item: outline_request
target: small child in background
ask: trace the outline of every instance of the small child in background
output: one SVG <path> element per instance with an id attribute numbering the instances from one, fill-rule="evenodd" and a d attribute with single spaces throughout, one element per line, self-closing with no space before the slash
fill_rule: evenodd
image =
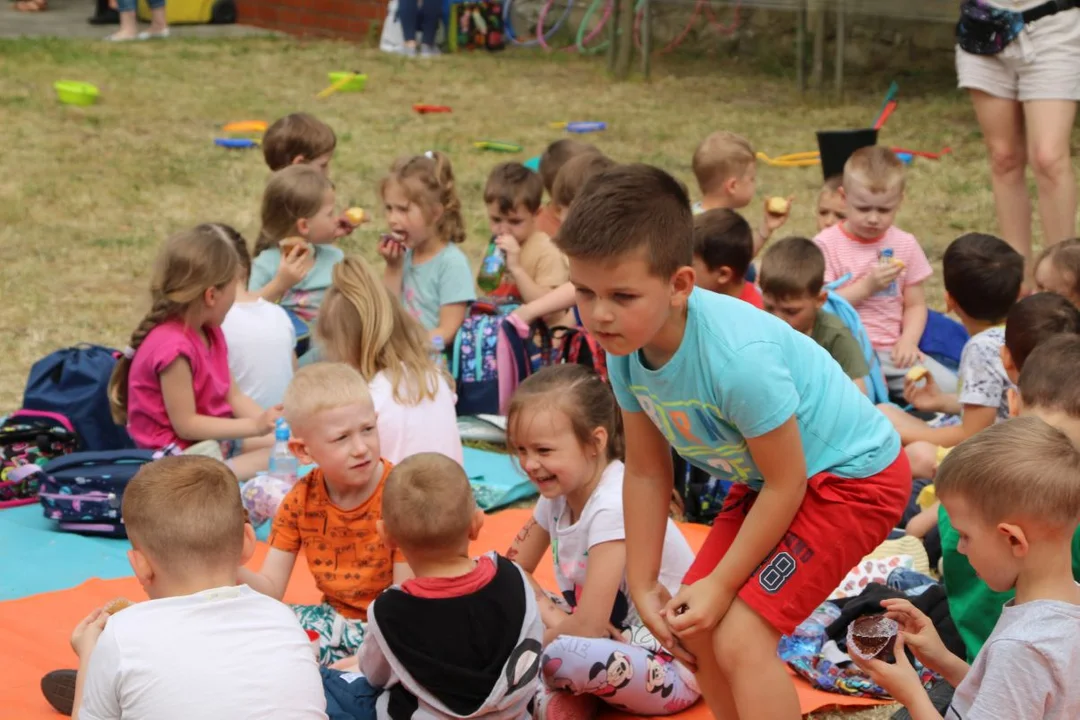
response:
<path id="1" fill-rule="evenodd" d="M 376 416 L 367 384 L 358 372 L 346 364 L 322 362 L 298 369 L 285 395 L 285 415 L 293 432 L 289 447 L 301 463 L 318 466 L 298 481 L 283 501 L 273 521 L 266 558 L 258 572 L 239 568 L 240 581 L 263 593 L 279 600 L 283 597 L 298 554 L 303 552 L 318 589 L 324 594 L 321 605 L 292 607 L 304 628 L 319 633 L 319 660 L 324 666 L 354 654 L 362 643 L 368 606 L 385 588 L 410 576 L 402 556 L 384 544 L 377 533 L 384 485 L 392 465 L 381 458 Z"/>
<path id="2" fill-rule="evenodd" d="M 458 246 L 465 240 L 465 228 L 449 156 L 437 151 L 430 151 L 422 155 L 397 160 L 379 187 L 391 235 L 383 238 L 377 249 L 386 262 L 384 282 L 393 294 L 400 299 L 410 315 L 420 321 L 432 340 L 440 337 L 445 347 L 452 347 L 454 338 L 464 321 L 468 303 L 476 299 L 474 280 L 468 259 Z"/>
<path id="3" fill-rule="evenodd" d="M 908 368 L 920 362 L 930 371 L 940 387 L 953 387 L 956 381 L 956 375 L 919 351 L 918 345 L 926 325 L 928 312 L 922 283 L 933 274 L 928 260 L 914 236 L 899 229 L 893 224 L 903 198 L 904 188 L 904 165 L 888 147 L 872 146 L 855 151 L 845 164 L 842 192 L 847 206 L 847 219 L 819 233 L 813 240 L 822 249 L 826 262 L 825 280 L 828 284 L 849 274 L 853 278 L 837 291 L 856 308 L 880 360 L 889 389 L 893 393 L 902 393 Z"/>
<path id="4" fill-rule="evenodd" d="M 507 272 L 503 274 L 502 282 L 491 296 L 518 303 L 535 301 L 569 279 L 566 257 L 554 246 L 548 235 L 536 229 L 536 220 L 543 197 L 543 185 L 540 176 L 519 163 L 504 163 L 495 167 L 489 175 L 484 191 L 484 198 L 491 231 L 497 245 L 504 253 Z M 562 313 L 548 321 L 552 325 L 559 324 Z"/>
<path id="5" fill-rule="evenodd" d="M 901 624 L 893 652 L 895 662 L 853 659 L 917 719 L 940 717 L 905 653 L 907 647 L 928 668 L 940 674 L 956 690 L 945 718 L 1080 718 L 1080 686 L 1075 682 L 1080 670 L 1080 588 L 1073 574 L 1072 550 L 1080 509 L 1080 449 L 1065 433 L 1036 417 L 1023 417 L 993 426 L 956 447 L 943 462 L 937 476 L 938 494 L 961 539 L 957 548 L 992 591 L 1015 591 L 1015 595 L 1001 611 L 991 634 L 970 665 L 946 649 L 929 618 L 905 599 L 882 600 L 888 615 Z M 953 591 L 949 588 L 949 611 L 953 610 Z"/>
<path id="6" fill-rule="evenodd" d="M 1065 297 L 1075 305 L 1080 306 L 1080 239 L 1069 239 L 1052 246 L 1043 251 L 1035 265 L 1034 276 L 1037 289 L 1041 292 L 1053 292 Z"/>
<path id="7" fill-rule="evenodd" d="M 427 453 L 411 456 L 388 475 L 383 493 L 379 532 L 386 545 L 401 551 L 414 571 L 414 577 L 386 590 L 369 605 L 367 634 L 358 655 L 322 672 L 331 718 L 465 718 L 522 719 L 530 717 L 540 663 L 542 625 L 530 585 L 520 567 L 492 552 L 474 558 L 468 549 L 483 525 L 484 515 L 477 507 L 464 469 L 441 454 Z M 357 670 L 363 677 L 342 674 L 341 670 Z"/>
<path id="8" fill-rule="evenodd" d="M 694 225 L 694 266 L 697 286 L 715 292 L 739 298 L 759 309 L 763 309 L 762 297 L 756 286 L 744 278 L 753 256 L 753 234 L 747 221 L 735 211 L 723 208 L 719 208 L 696 215 Z"/>
<path id="9" fill-rule="evenodd" d="M 1010 391 L 1010 413 L 1012 417 L 1036 416 L 1062 431 L 1080 447 L 1080 390 L 1075 380 L 1075 369 L 1080 361 L 1080 313 L 1069 324 L 1069 328 L 1054 336 L 1044 337 L 1018 365 L 1017 391 Z M 996 591 L 977 575 L 970 561 L 959 552 L 960 538 L 947 512 L 942 510 L 934 513 L 941 535 L 943 577 L 949 597 L 950 614 L 967 648 L 969 661 L 974 659 L 991 633 L 1005 603 L 1013 598 L 1012 590 Z M 1080 582 L 1080 530 L 1073 535 L 1072 573 L 1075 579 Z M 1019 357 L 1020 350 L 1014 347 Z"/>
<path id="10" fill-rule="evenodd" d="M 287 167 L 272 176 L 264 192 L 261 213 L 262 226 L 255 247 L 249 290 L 266 300 L 278 303 L 308 324 L 314 319 L 330 281 L 333 266 L 345 256 L 334 243 L 341 234 L 333 185 L 318 169 L 302 164 Z"/>
<path id="11" fill-rule="evenodd" d="M 917 379 L 905 378 L 904 397 L 915 409 L 961 416 L 959 423 L 933 426 L 891 405 L 881 406 L 907 445 L 922 441 L 940 447 L 952 447 L 995 423 L 1008 418 L 1007 393 L 1011 385 L 1002 362 L 1002 351 L 1005 341 L 1005 320 L 1020 294 L 1024 271 L 1024 257 L 1002 240 L 990 235 L 969 232 L 948 245 L 942 260 L 947 310 L 957 315 L 970 337 L 962 350 L 959 368 L 959 391 L 955 394 L 941 390 L 932 374 Z M 911 448 L 909 454 L 926 453 L 925 449 Z M 936 447 L 930 451 L 936 455 Z"/>
<path id="12" fill-rule="evenodd" d="M 727 131 L 716 131 L 708 136 L 700 143 L 693 156 L 692 168 L 702 196 L 701 202 L 694 207 L 695 213 L 720 208 L 739 210 L 749 206 L 754 198 L 756 190 L 756 155 L 750 143 L 746 138 Z M 754 232 L 753 253 L 755 257 L 772 235 L 785 224 L 790 214 L 791 199 L 788 198 L 787 211 L 781 214 L 769 212 L 766 201 L 761 226 Z"/>
<path id="13" fill-rule="evenodd" d="M 151 307 L 132 334 L 125 356 L 118 360 L 107 388 L 113 417 L 117 424 L 126 424 L 134 442 L 141 448 L 189 450 L 193 446 L 224 461 L 242 481 L 267 468 L 274 424 L 280 415 L 280 406 L 264 410 L 240 390 L 229 369 L 228 347 L 221 326 L 233 303 L 240 264 L 232 243 L 212 226 L 203 225 L 168 238 L 158 255 L 150 282 Z"/>
<path id="14" fill-rule="evenodd" d="M 377 418 L 377 426 L 382 456 L 395 464 L 412 455 L 423 452 L 439 452 L 463 464 L 463 452 L 455 409 L 455 398 L 450 378 L 435 364 L 426 331 L 407 314 L 399 301 L 391 295 L 374 269 L 360 256 L 348 256 L 334 268 L 332 280 L 316 322 L 316 332 L 322 352 L 327 360 L 346 363 L 357 369 L 368 383 Z"/>
<path id="15" fill-rule="evenodd" d="M 1020 372 L 1033 350 L 1047 340 L 1060 334 L 1080 334 L 1080 310 L 1067 299 L 1055 293 L 1041 292 L 1022 299 L 1011 308 L 1005 324 L 1004 346 L 1001 351 L 1001 358 L 1006 373 L 1013 384 L 1017 384 Z"/>
<path id="16" fill-rule="evenodd" d="M 782 319 L 798 332 L 808 335 L 828 352 L 864 394 L 868 394 L 867 377 L 870 371 L 866 356 L 853 334 L 839 317 L 823 309 L 827 296 L 824 286 L 825 262 L 821 250 L 809 239 L 798 237 L 789 237 L 775 243 L 764 253 L 761 264 L 760 282 L 765 310 Z"/>
<path id="17" fill-rule="evenodd" d="M 239 273 L 236 288 L 236 299 L 221 326 L 228 345 L 229 368 L 240 390 L 262 408 L 280 405 L 296 366 L 296 331 L 287 313 L 278 305 L 268 302 L 248 290 L 252 262 L 246 240 L 231 226 L 213 222 L 206 226 L 229 241 L 236 250 L 239 261 Z"/>
<path id="18" fill-rule="evenodd" d="M 237 585 L 237 568 L 255 552 L 255 534 L 245 520 L 235 475 L 219 462 L 204 456 L 167 457 L 143 466 L 126 486 L 121 507 L 131 546 L 127 555 L 135 575 L 150 599 L 130 605 L 112 615 L 98 608 L 80 623 L 72 635 L 72 645 L 80 659 L 73 697 L 63 697 L 57 684 L 47 675 L 41 684 L 49 702 L 73 718 L 207 718 L 276 717 L 300 720 L 325 720 L 325 701 L 308 640 L 287 608 L 247 587 Z"/>
<path id="19" fill-rule="evenodd" d="M 271 171 L 275 172 L 295 164 L 309 164 L 327 176 L 336 146 L 336 135 L 330 127 L 312 115 L 305 113 L 293 113 L 274 122 L 264 134 L 261 145 L 265 161 Z"/>
<path id="20" fill-rule="evenodd" d="M 536 228 L 553 238 L 562 223 L 550 200 L 553 196 L 554 186 L 557 175 L 564 165 L 572 158 L 585 153 L 600 153 L 594 145 L 570 138 L 553 141 L 545 150 L 540 159 L 539 166 L 539 173 L 542 179 L 544 188 L 549 198 L 549 202 L 540 211 L 537 217 Z"/>
<path id="21" fill-rule="evenodd" d="M 551 197 L 551 206 L 561 224 L 565 218 L 573 201 L 592 177 L 614 166 L 616 162 L 604 154 L 597 152 L 582 153 L 572 158 L 561 168 L 554 181 Z"/>
<path id="22" fill-rule="evenodd" d="M 514 395 L 507 414 L 508 446 L 541 494 L 531 517 L 516 537 L 506 555 L 532 574 L 550 547 L 560 596 L 556 603 L 533 581 L 545 627 L 543 673 L 546 690 L 539 703 L 539 718 L 588 718 L 596 711 L 596 697 L 626 712 L 644 715 L 668 715 L 693 705 L 700 695 L 691 672 L 675 661 L 643 624 L 627 588 L 625 535 L 623 511 L 623 442 L 618 408 L 609 386 L 592 371 L 576 363 L 545 368 L 523 382 Z M 682 578 L 693 562 L 693 552 L 671 519 L 666 520 L 659 579 L 670 592 L 677 592 Z"/>
<path id="23" fill-rule="evenodd" d="M 846 203 L 841 188 L 843 177 L 839 176 L 834 176 L 825 181 L 819 193 L 817 204 L 817 223 L 819 233 L 847 219 L 847 212 Z"/>

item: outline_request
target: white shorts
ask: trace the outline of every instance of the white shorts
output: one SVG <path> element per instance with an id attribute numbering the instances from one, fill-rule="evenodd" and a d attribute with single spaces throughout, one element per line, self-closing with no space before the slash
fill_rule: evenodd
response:
<path id="1" fill-rule="evenodd" d="M 1061 100 L 1080 101 L 1080 9 L 1072 9 L 1039 20 L 1027 26 L 1002 52 L 995 55 L 978 55 L 965 52 L 958 45 L 955 52 L 959 88 L 981 90 L 993 96 L 1023 102 L 1035 100 Z"/>

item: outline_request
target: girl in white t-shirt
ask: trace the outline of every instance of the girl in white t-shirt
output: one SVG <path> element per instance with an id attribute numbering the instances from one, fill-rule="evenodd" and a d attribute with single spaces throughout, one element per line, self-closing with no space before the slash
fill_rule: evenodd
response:
<path id="1" fill-rule="evenodd" d="M 661 647 L 641 621 L 627 588 L 625 535 L 622 498 L 624 465 L 620 417 L 612 391 L 593 371 L 575 363 L 545 368 L 522 383 L 511 400 L 508 416 L 508 443 L 541 496 L 530 519 L 518 534 L 506 555 L 532 574 L 549 546 L 552 550 L 556 580 L 562 597 L 551 598 L 534 582 L 546 630 L 543 663 L 544 692 L 540 695 L 539 718 L 589 718 L 597 709 L 597 699 L 631 713 L 654 716 L 673 714 L 694 704 L 700 695 L 692 674 Z M 683 536 L 669 518 L 660 565 L 660 580 L 674 596 L 694 556 Z"/>
<path id="2" fill-rule="evenodd" d="M 436 365 L 426 332 L 418 322 L 411 318 L 368 263 L 360 256 L 348 256 L 333 268 L 331 285 L 324 297 L 316 322 L 315 333 L 325 360 L 349 363 L 368 381 L 377 416 L 377 426 L 383 457 L 396 464 L 415 453 L 439 452 L 463 464 L 463 453 L 450 378 Z"/>

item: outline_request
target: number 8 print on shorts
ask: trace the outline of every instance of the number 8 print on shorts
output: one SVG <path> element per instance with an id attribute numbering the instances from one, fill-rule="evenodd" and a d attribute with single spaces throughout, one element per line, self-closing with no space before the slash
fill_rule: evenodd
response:
<path id="1" fill-rule="evenodd" d="M 776 594 L 787 582 L 793 576 L 797 569 L 797 563 L 794 557 L 786 551 L 780 551 L 758 572 L 758 580 L 763 590 L 770 594 Z"/>

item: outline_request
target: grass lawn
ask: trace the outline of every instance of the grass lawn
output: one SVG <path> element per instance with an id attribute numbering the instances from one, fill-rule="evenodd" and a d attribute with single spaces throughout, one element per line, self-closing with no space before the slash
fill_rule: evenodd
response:
<path id="1" fill-rule="evenodd" d="M 865 77 L 842 105 L 798 97 L 789 78 L 729 60 L 706 59 L 657 66 L 652 83 L 611 84 L 604 75 L 602 61 L 515 53 L 453 57 L 430 63 L 411 62 L 341 43 L 256 38 L 111 45 L 95 41 L 0 41 L 0 122 L 5 140 L 0 190 L 0 274 L 4 299 L 0 328 L 6 350 L 0 357 L 0 412 L 17 409 L 29 364 L 53 349 L 83 341 L 122 347 L 145 307 L 149 264 L 161 240 L 173 231 L 207 220 L 235 224 L 252 242 L 258 231 L 260 197 L 268 172 L 258 151 L 223 151 L 212 144 L 216 125 L 229 121 L 274 118 L 295 110 L 313 111 L 338 130 L 339 144 L 332 171 L 341 204 L 378 210 L 377 181 L 396 155 L 438 149 L 451 152 L 471 234 L 466 250 L 477 261 L 488 236 L 480 194 L 489 168 L 507 158 L 525 160 L 561 134 L 547 123 L 562 120 L 606 120 L 611 129 L 591 138 L 615 159 L 660 164 L 692 185 L 689 160 L 698 141 L 713 129 L 727 128 L 747 135 L 758 149 L 772 155 L 815 149 L 814 129 L 862 127 L 872 120 L 890 76 Z M 882 137 L 889 144 L 935 151 L 950 145 L 954 152 L 943 162 L 916 161 L 898 224 L 918 235 L 936 268 L 945 245 L 962 231 L 995 229 L 984 151 L 970 106 L 954 88 L 951 63 L 945 58 L 934 71 L 901 78 L 901 104 Z M 797 202 L 788 231 L 812 235 L 820 170 L 759 168 L 761 196 L 794 194 Z M 101 103 L 88 109 L 58 105 L 50 84 L 61 78 L 91 81 L 102 89 Z M 370 75 L 367 92 L 314 99 L 329 70 L 360 69 Z M 378 221 L 345 240 L 346 249 L 373 258 Z M 516 157 L 473 150 L 474 139 L 512 140 L 527 148 Z M 451 105 L 454 114 L 419 116 L 410 107 L 417 102 Z M 931 303 L 941 305 L 940 276 L 931 282 Z M 888 717 L 880 710 L 857 714 L 866 719 Z M 749 214 L 753 224 L 760 218 L 759 202 Z"/>

